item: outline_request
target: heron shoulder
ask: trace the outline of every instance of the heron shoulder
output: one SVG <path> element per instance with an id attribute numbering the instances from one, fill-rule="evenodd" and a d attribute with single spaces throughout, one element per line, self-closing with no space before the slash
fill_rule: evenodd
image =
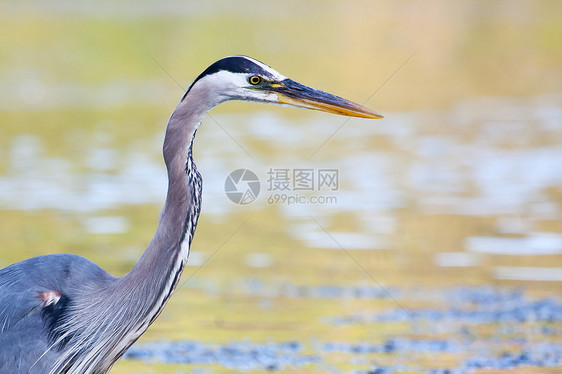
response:
<path id="1" fill-rule="evenodd" d="M 0 270 L 0 322 L 4 324 L 2 329 L 6 329 L 31 310 L 51 309 L 56 306 L 61 307 L 61 298 L 65 301 L 71 299 L 79 290 L 79 286 L 101 284 L 115 278 L 89 260 L 81 256 L 66 254 L 54 254 L 31 258 L 11 265 Z"/>
<path id="2" fill-rule="evenodd" d="M 70 306 L 80 293 L 85 292 L 83 287 L 88 285 L 90 290 L 97 286 L 101 286 L 115 278 L 89 260 L 81 256 L 66 254 L 55 254 L 31 258 L 11 265 L 0 270 L 0 360 L 14 354 L 35 357 L 33 361 L 47 350 L 53 344 L 58 341 L 64 332 L 60 327 L 68 315 Z M 8 347 L 10 341 L 17 341 L 26 342 L 33 341 L 36 346 L 36 350 L 28 350 L 27 343 L 16 347 Z M 71 336 L 59 341 L 64 345 Z M 37 373 L 45 372 L 38 369 Z"/>
<path id="3" fill-rule="evenodd" d="M 0 270 L 0 289 L 8 285 L 26 287 L 42 287 L 46 289 L 53 289 L 71 287 L 94 280 L 100 281 L 115 278 L 100 267 L 91 261 L 81 256 L 69 254 L 52 254 L 30 258 L 8 266 Z"/>

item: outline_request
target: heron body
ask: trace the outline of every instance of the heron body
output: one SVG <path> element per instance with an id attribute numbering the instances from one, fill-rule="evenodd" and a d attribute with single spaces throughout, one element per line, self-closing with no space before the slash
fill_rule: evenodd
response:
<path id="1" fill-rule="evenodd" d="M 303 85 L 287 78 L 263 63 L 245 56 L 231 56 L 218 61 L 205 70 L 190 86 L 173 112 L 167 125 L 163 148 L 163 154 L 168 173 L 168 188 L 166 201 L 154 236 L 145 251 L 130 272 L 121 277 L 114 277 L 92 262 L 80 256 L 67 254 L 57 254 L 35 257 L 11 265 L 0 270 L 0 373 L 99 374 L 108 372 L 112 366 L 160 314 L 177 285 L 188 258 L 190 245 L 194 234 L 201 208 L 202 179 L 192 159 L 192 145 L 197 130 L 208 111 L 220 103 L 231 100 L 253 101 L 303 107 L 346 115 L 369 118 L 383 117 L 368 109 L 336 96 Z"/>

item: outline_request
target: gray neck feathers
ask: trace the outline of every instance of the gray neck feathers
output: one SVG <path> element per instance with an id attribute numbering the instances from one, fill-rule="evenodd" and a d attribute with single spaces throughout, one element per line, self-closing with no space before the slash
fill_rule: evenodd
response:
<path id="1" fill-rule="evenodd" d="M 112 365 L 158 316 L 178 283 L 189 253 L 189 248 L 199 215 L 201 203 L 201 178 L 192 160 L 192 145 L 196 130 L 207 112 L 213 105 L 190 93 L 178 105 L 171 116 L 166 131 L 163 152 L 168 172 L 168 190 L 166 200 L 155 235 L 133 269 L 122 278 L 110 278 L 102 288 L 97 283 L 95 289 L 85 286 L 83 294 L 77 296 L 69 307 L 69 315 L 80 314 L 80 324 L 70 317 L 61 327 L 61 334 L 52 349 L 62 346 L 64 354 L 50 373 L 102 374 L 107 372 Z M 85 364 L 74 365 L 77 357 Z M 95 346 L 93 342 L 104 342 Z"/>

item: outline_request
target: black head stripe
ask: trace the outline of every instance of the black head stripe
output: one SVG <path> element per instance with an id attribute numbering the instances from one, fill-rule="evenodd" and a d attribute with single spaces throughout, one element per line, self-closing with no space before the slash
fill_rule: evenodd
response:
<path id="1" fill-rule="evenodd" d="M 222 59 L 216 62 L 211 65 L 200 75 L 198 79 L 206 75 L 209 75 L 217 72 L 223 70 L 235 73 L 253 73 L 263 75 L 271 75 L 260 66 L 249 59 L 243 56 L 230 56 Z"/>
<path id="2" fill-rule="evenodd" d="M 197 77 L 191 85 L 182 99 L 183 100 L 193 85 L 203 77 L 222 71 L 228 71 L 234 73 L 248 73 L 268 77 L 274 77 L 269 72 L 251 60 L 243 56 L 232 56 L 221 59 L 211 65 Z"/>

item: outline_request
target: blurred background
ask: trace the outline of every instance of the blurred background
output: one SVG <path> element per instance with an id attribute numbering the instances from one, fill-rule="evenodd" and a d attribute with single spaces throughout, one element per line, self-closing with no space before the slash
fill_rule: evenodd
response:
<path id="1" fill-rule="evenodd" d="M 77 3 L 70 1 L 0 3 L 0 267 L 34 256 L 58 252 L 83 254 L 113 274 L 122 275 L 131 269 L 153 235 L 167 187 L 161 148 L 166 121 L 190 82 L 211 63 L 227 55 L 244 54 L 261 60 L 294 80 L 359 102 L 385 115 L 384 120 L 368 121 L 299 110 L 231 102 L 214 109 L 199 130 L 193 154 L 204 180 L 203 207 L 188 266 L 178 289 L 165 311 L 111 373 L 257 373 L 275 370 L 293 373 L 455 373 L 476 372 L 555 373 L 562 363 L 562 305 L 562 22 L 562 3 L 555 1 L 379 1 L 189 2 L 167 0 Z M 337 189 L 274 191 L 268 182 L 272 170 L 337 169 Z M 251 169 L 261 180 L 260 195 L 248 205 L 234 204 L 224 193 L 225 180 L 232 170 Z M 289 203 L 289 197 L 304 196 L 300 203 Z"/>

